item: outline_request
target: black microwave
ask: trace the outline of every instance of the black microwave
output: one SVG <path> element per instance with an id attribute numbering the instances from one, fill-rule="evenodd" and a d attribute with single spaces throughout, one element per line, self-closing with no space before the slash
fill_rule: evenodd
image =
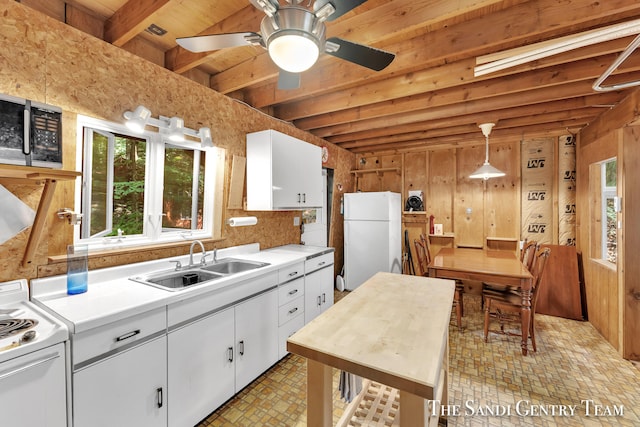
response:
<path id="1" fill-rule="evenodd" d="M 62 168 L 62 110 L 57 107 L 21 98 L 0 94 L 0 163 L 30 166 L 57 168 Z"/>

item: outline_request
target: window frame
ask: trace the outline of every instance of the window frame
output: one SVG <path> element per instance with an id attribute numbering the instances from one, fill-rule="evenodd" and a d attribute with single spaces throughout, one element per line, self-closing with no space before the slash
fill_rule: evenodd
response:
<path id="1" fill-rule="evenodd" d="M 602 261 L 615 265 L 618 263 L 609 260 L 608 251 L 608 225 L 607 204 L 607 200 L 612 199 L 614 202 L 614 207 L 616 214 L 616 241 L 617 239 L 617 225 L 619 209 L 618 210 L 619 199 L 617 193 L 617 164 L 616 167 L 616 186 L 607 186 L 607 178 L 606 170 L 607 164 L 617 160 L 617 157 L 612 157 L 601 162 L 600 168 L 601 180 L 600 186 L 601 192 L 601 213 L 601 246 L 600 257 Z M 616 249 L 616 261 L 617 259 L 617 247 Z"/>
<path id="2" fill-rule="evenodd" d="M 74 227 L 74 244 L 86 245 L 91 250 L 122 248 L 183 241 L 187 240 L 212 238 L 214 234 L 214 225 L 216 174 L 218 151 L 217 147 L 203 147 L 200 143 L 191 141 L 178 142 L 170 141 L 158 132 L 146 130 L 141 134 L 136 134 L 124 125 L 85 116 L 78 115 L 77 124 L 76 169 L 83 172 L 82 179 L 76 181 L 75 194 L 75 211 L 84 213 L 83 187 L 89 187 L 83 165 L 85 154 L 84 139 L 87 133 L 92 130 L 101 133 L 125 135 L 140 139 L 146 139 L 145 186 L 143 217 L 143 234 L 106 237 L 100 236 L 84 238 L 80 235 L 80 225 Z M 152 177 L 163 177 L 165 147 L 189 149 L 205 154 L 204 165 L 203 224 L 201 230 L 163 229 L 162 224 L 163 212 L 162 207 L 163 201 L 164 179 L 152 179 Z M 108 157 L 112 157 L 112 151 L 110 146 Z M 202 158 L 201 154 L 193 157 Z M 198 180 L 194 179 L 195 186 Z"/>

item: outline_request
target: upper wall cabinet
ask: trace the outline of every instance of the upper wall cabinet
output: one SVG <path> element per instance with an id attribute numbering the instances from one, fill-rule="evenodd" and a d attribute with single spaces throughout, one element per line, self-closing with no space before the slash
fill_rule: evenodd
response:
<path id="1" fill-rule="evenodd" d="M 312 208 L 322 207 L 322 159 L 321 148 L 311 144 L 273 130 L 267 130 L 247 134 L 247 210 L 294 210 Z"/>

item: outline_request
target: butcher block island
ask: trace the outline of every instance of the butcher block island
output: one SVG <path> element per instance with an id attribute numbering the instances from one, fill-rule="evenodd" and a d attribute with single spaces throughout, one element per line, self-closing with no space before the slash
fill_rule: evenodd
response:
<path id="1" fill-rule="evenodd" d="M 287 350 L 307 358 L 307 419 L 310 426 L 330 426 L 332 422 L 332 369 L 337 368 L 399 391 L 399 411 L 393 425 L 408 426 L 421 426 L 437 424 L 439 408 L 432 406 L 447 401 L 448 331 L 455 285 L 454 281 L 389 273 L 378 273 L 289 338 Z M 357 397 L 352 404 L 357 404 Z"/>

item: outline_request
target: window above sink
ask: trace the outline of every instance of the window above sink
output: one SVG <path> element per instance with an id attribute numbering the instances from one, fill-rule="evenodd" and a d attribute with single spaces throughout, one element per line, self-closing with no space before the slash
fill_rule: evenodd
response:
<path id="1" fill-rule="evenodd" d="M 153 243 L 182 241 L 186 239 L 209 238 L 219 235 L 222 226 L 213 224 L 215 205 L 222 203 L 213 196 L 222 193 L 214 190 L 223 184 L 216 179 L 218 167 L 224 167 L 224 149 L 204 147 L 199 143 L 188 141 L 177 143 L 168 141 L 158 132 L 147 131 L 142 135 L 135 135 L 124 125 L 86 117 L 78 116 L 78 168 L 83 170 L 83 182 L 78 184 L 76 190 L 76 210 L 83 213 L 82 223 L 75 227 L 74 244 L 88 245 L 90 250 L 146 245 Z"/>

